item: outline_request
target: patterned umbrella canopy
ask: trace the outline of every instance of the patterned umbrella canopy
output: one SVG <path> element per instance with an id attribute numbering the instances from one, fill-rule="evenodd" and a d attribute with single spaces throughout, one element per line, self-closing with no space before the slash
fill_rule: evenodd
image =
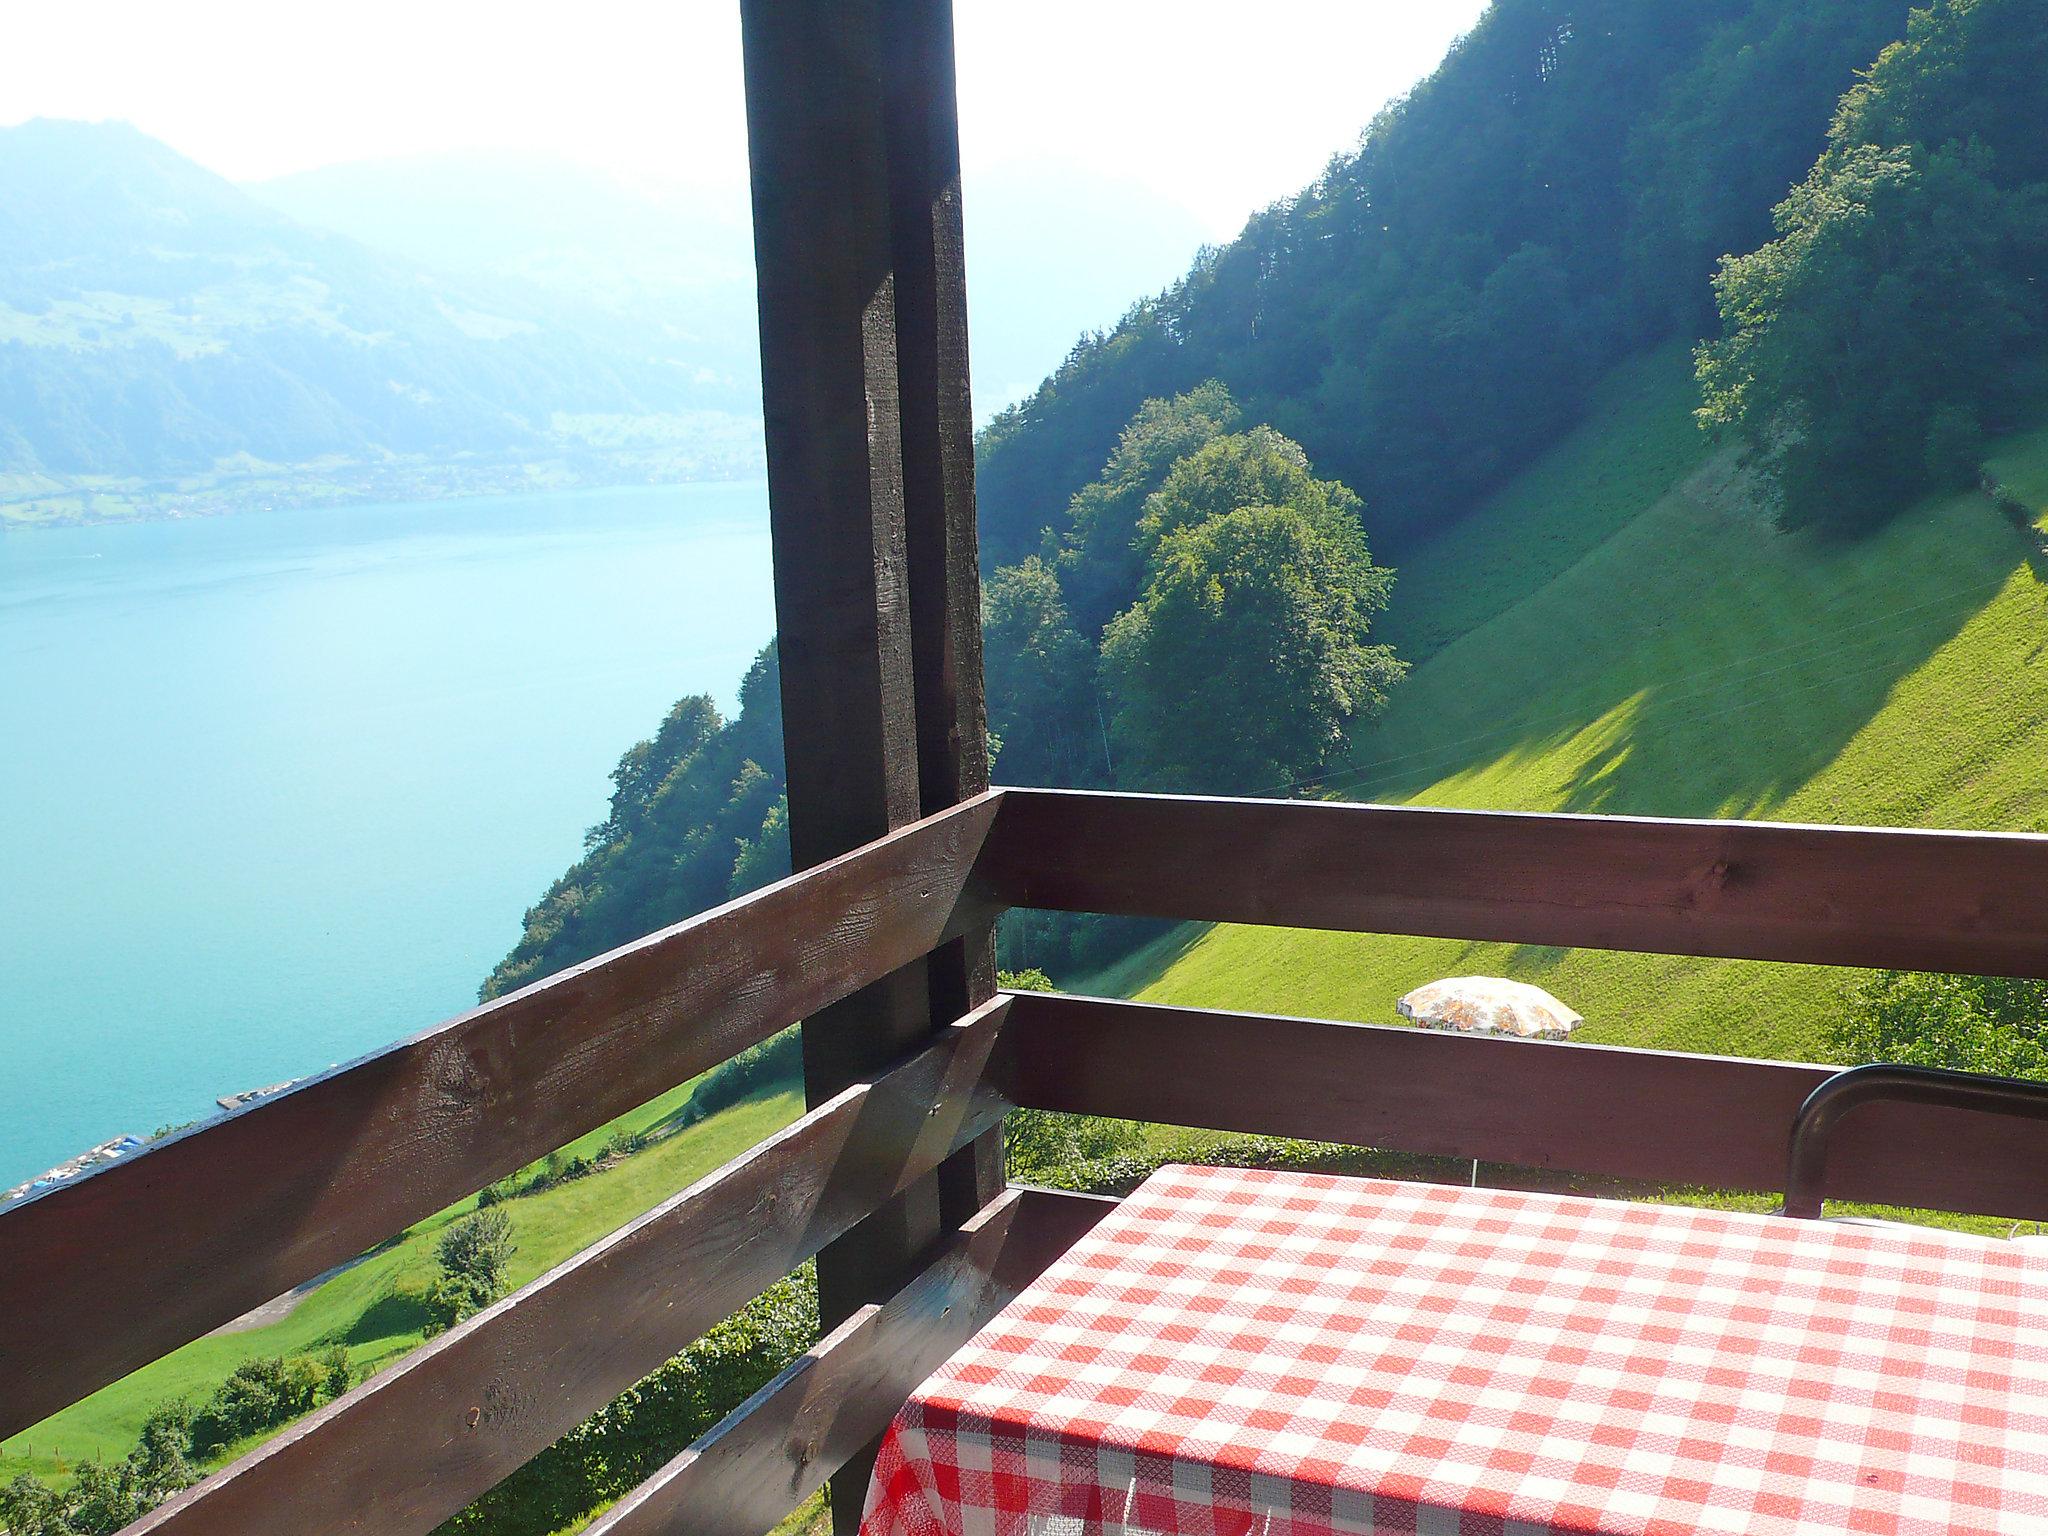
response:
<path id="1" fill-rule="evenodd" d="M 1473 976 L 1442 979 L 1415 989 L 1397 1001 L 1399 1014 L 1427 1028 L 1545 1040 L 1566 1040 L 1584 1019 L 1547 991 L 1527 983 L 1502 978 Z"/>

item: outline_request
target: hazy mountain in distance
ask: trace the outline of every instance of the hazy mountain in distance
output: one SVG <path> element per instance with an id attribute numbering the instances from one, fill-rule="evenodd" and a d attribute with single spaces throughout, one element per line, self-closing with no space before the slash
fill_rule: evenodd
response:
<path id="1" fill-rule="evenodd" d="M 644 193 L 573 162 L 494 151 L 473 151 L 343 163 L 247 185 L 252 196 L 305 224 L 320 227 L 450 276 L 510 280 L 656 328 L 667 341 L 690 348 L 698 365 L 734 388 L 737 403 L 759 413 L 752 240 L 745 190 Z"/>
<path id="2" fill-rule="evenodd" d="M 449 274 L 290 217 L 127 125 L 38 120 L 0 131 L 0 519 L 33 521 L 307 501 L 758 472 L 757 391 L 704 339 L 648 327 L 595 300 L 505 274 Z"/>
<path id="3" fill-rule="evenodd" d="M 568 163 L 495 155 L 458 155 L 341 165 L 243 189 L 125 125 L 39 120 L 0 130 L 0 522 L 70 521 L 270 505 L 758 474 L 761 457 L 751 235 L 743 191 L 648 194 Z M 988 173 L 967 187 L 977 403 L 984 420 L 1057 367 L 1082 333 L 1104 327 L 1182 268 L 1198 242 L 1189 214 L 1100 175 L 1043 171 Z"/>
<path id="4" fill-rule="evenodd" d="M 752 241 L 746 188 L 638 189 L 578 164 L 493 152 L 467 152 L 338 164 L 251 185 L 253 195 L 290 215 L 447 273 L 516 278 L 650 319 L 669 335 L 696 342 L 710 366 L 753 384 L 759 379 Z M 1018 165 L 970 175 L 965 189 L 975 400 L 982 418 L 1026 394 L 1056 367 L 1083 332 L 1113 325 L 1136 298 L 1160 289 L 1184 271 L 1202 236 L 1192 214 L 1140 187 L 1089 171 Z"/>
<path id="5" fill-rule="evenodd" d="M 1084 332 L 1110 329 L 1139 300 L 1180 279 L 1203 242 L 1203 230 L 1191 211 L 1134 182 L 1079 168 L 1018 163 L 970 174 L 963 185 L 974 393 L 977 416 L 983 420 L 1031 393 L 1064 359 Z"/>
<path id="6" fill-rule="evenodd" d="M 500 151 L 466 151 L 336 164 L 246 185 L 254 196 L 304 222 L 324 226 L 428 266 L 450 271 L 486 271 L 553 284 L 602 276 L 605 287 L 712 288 L 752 282 L 753 254 L 745 188 L 643 191 L 572 161 Z"/>

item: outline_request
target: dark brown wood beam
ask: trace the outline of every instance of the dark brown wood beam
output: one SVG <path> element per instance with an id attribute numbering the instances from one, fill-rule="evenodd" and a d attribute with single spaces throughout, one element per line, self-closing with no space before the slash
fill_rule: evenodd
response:
<path id="1" fill-rule="evenodd" d="M 2048 835 L 1485 812 L 1338 804 L 1020 789 L 1008 795 L 979 872 L 1002 903 L 1025 907 L 1702 956 L 2048 978 Z"/>
<path id="2" fill-rule="evenodd" d="M 920 809 L 897 373 L 896 304 L 883 91 L 884 48 L 877 0 L 744 0 L 741 4 L 759 302 L 770 515 L 793 856 L 799 868 L 823 861 L 915 819 Z"/>
<path id="3" fill-rule="evenodd" d="M 978 791 L 986 782 L 976 576 L 949 0 L 744 0 L 741 6 L 760 304 L 764 401 L 793 858 L 800 868 Z M 992 992 L 991 949 L 983 931 L 805 1022 L 806 1096 L 819 1103 L 909 1042 Z M 909 1190 L 819 1259 L 821 1310 L 828 1326 L 898 1288 L 918 1254 L 1001 1185 L 993 1141 L 934 1180 Z"/>
<path id="4" fill-rule="evenodd" d="M 884 0 L 886 125 L 894 265 L 899 414 L 910 602 L 920 804 L 926 815 L 988 790 L 990 771 L 984 690 L 963 219 L 951 0 Z M 992 996 L 996 985 L 993 923 L 940 948 L 927 964 L 934 1017 L 954 1018 Z M 941 1221 L 955 1226 L 1000 1194 L 1004 1185 L 1000 1136 L 992 1135 L 941 1170 Z"/>
<path id="5" fill-rule="evenodd" d="M 878 0 L 744 0 L 741 6 L 759 294 L 765 420 L 792 854 L 799 869 L 916 819 L 920 802 L 898 383 L 896 302 L 884 83 L 886 51 Z M 926 965 L 923 959 L 805 1022 L 804 1064 L 807 1099 L 820 1104 L 932 1027 Z M 820 1259 L 821 1302 L 828 1326 L 894 1285 L 900 1265 L 940 1230 L 935 1184 L 880 1214 L 860 1239 Z"/>
<path id="6" fill-rule="evenodd" d="M 1529 1042 L 1423 1030 L 1183 1008 L 1061 995 L 1012 994 L 1012 1009 L 992 1070 L 1006 1098 L 1034 1108 L 1340 1143 L 1641 1181 L 1729 1190 L 1783 1192 L 1792 1117 L 1810 1092 L 1839 1068 L 1566 1043 Z M 2038 1124 L 1958 1109 L 1887 1103 L 1863 1107 L 1830 1144 L 1828 1191 L 1833 1198 L 2036 1220 L 2048 1218 L 2048 1165 Z"/>
<path id="7" fill-rule="evenodd" d="M 762 1536 L 883 1432 L 911 1391 L 1116 1204 L 1114 1200 L 1047 1190 L 1012 1189 L 969 1219 L 911 1283 L 884 1304 L 863 1307 L 720 1424 L 592 1524 L 589 1536 L 643 1536 L 687 1532 L 694 1536 Z"/>
<path id="8" fill-rule="evenodd" d="M 481 1314 L 454 1328 L 130 1527 L 132 1532 L 248 1536 L 428 1532 L 862 1218 L 1000 1120 L 1005 1105 L 985 1083 L 984 1068 L 1008 1003 L 1000 998 L 870 1084 L 861 1083 Z"/>
<path id="9" fill-rule="evenodd" d="M 458 1016 L 422 1034 L 0 1212 L 0 1435 L 19 1430 L 640 1104 L 988 920 L 967 889 L 970 869 L 994 817 L 992 795 Z"/>
<path id="10" fill-rule="evenodd" d="M 990 786 L 984 694 L 963 223 L 951 0 L 884 0 L 886 113 L 894 271 L 899 411 L 921 805 L 926 814 L 974 796 Z"/>

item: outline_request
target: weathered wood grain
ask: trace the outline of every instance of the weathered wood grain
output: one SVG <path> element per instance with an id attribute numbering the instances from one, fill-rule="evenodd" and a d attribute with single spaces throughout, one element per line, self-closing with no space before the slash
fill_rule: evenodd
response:
<path id="1" fill-rule="evenodd" d="M 964 892 L 969 869 L 994 813 L 987 796 L 846 857 L 584 964 L 58 1189 L 0 1211 L 0 1434 L 12 1434 L 113 1379 L 257 1305 L 915 958 L 988 917 Z"/>
<path id="2" fill-rule="evenodd" d="M 963 282 L 959 266 L 956 133 L 951 89 L 950 0 L 741 0 L 759 296 L 762 371 L 792 853 L 800 868 L 985 788 Z M 992 992 L 987 935 L 972 938 L 805 1021 L 806 1097 L 818 1104 L 940 1019 Z M 896 1289 L 935 1236 L 980 1202 L 995 1166 L 986 1148 L 899 1199 L 819 1257 L 820 1307 L 828 1325 Z"/>
<path id="3" fill-rule="evenodd" d="M 1004 902 L 1016 906 L 1633 951 L 2048 978 L 2048 836 L 1468 811 L 1020 789 L 1007 795 L 981 869 Z"/>
<path id="4" fill-rule="evenodd" d="M 999 1120 L 1004 1107 L 983 1082 L 986 1059 L 1008 1005 L 999 998 L 873 1083 L 855 1087 L 493 1307 L 433 1341 L 131 1527 L 134 1533 L 204 1533 L 208 1535 L 427 1532 L 914 1180 Z"/>
<path id="5" fill-rule="evenodd" d="M 1170 1007 L 1052 994 L 1018 993 L 992 1070 L 1005 1097 L 1038 1108 L 1315 1140 L 1727 1190 L 1782 1192 L 1790 1127 L 1807 1094 L 1840 1069 L 1831 1066 L 1744 1060 L 1583 1044 L 1529 1042 L 1422 1030 Z M 2048 1219 L 2048 1166 L 2038 1125 L 1958 1109 L 1891 1103 L 1868 1105 L 1837 1132 L 1829 1151 L 1828 1193 L 1837 1198 L 2019 1218 Z"/>
<path id="6" fill-rule="evenodd" d="M 952 0 L 884 0 L 884 111 L 894 284 L 903 502 L 908 563 L 920 806 L 927 815 L 988 790 L 990 765 L 983 680 L 980 588 Z M 945 945 L 927 963 L 933 1016 L 954 1018 L 986 1000 L 996 989 L 993 924 Z M 1004 1188 L 1000 1137 L 991 1137 L 941 1170 L 941 1225 L 956 1226 Z"/>
<path id="7" fill-rule="evenodd" d="M 853 1456 L 879 1436 L 915 1386 L 961 1348 L 992 1316 L 1115 1205 L 1113 1200 L 1042 1190 L 1012 1189 L 968 1221 L 914 1281 L 885 1304 L 865 1306 L 735 1412 L 591 1525 L 591 1536 L 639 1536 L 688 1532 L 692 1536 L 757 1536 L 769 1530 Z"/>

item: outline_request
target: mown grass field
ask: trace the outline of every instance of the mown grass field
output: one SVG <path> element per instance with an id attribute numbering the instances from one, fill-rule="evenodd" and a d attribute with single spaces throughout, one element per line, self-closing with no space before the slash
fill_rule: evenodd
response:
<path id="1" fill-rule="evenodd" d="M 435 1243 L 443 1227 L 474 1210 L 473 1198 L 427 1219 L 309 1295 L 286 1319 L 265 1328 L 199 1339 L 7 1441 L 0 1449 L 0 1482 L 26 1471 L 61 1480 L 79 1460 L 96 1456 L 117 1459 L 133 1446 L 142 1417 L 158 1402 L 175 1397 L 202 1398 L 242 1360 L 344 1344 L 359 1375 L 392 1361 L 421 1342 L 418 1296 L 435 1274 Z M 801 1092 L 788 1086 L 758 1093 L 597 1173 L 506 1203 L 517 1245 L 510 1280 L 521 1286 L 796 1118 L 801 1112 Z M 691 1085 L 684 1085 L 572 1145 L 569 1152 L 593 1152 L 615 1130 L 637 1131 L 661 1125 L 687 1101 Z"/>
<path id="2" fill-rule="evenodd" d="M 1863 541 L 1833 545 L 1775 531 L 1727 454 L 1703 439 L 1688 417 L 1693 395 L 1686 356 L 1673 350 L 1641 359 L 1612 376 L 1585 425 L 1470 519 L 1405 559 L 1384 633 L 1417 664 L 1384 718 L 1362 736 L 1351 769 L 1320 788 L 1332 798 L 1478 807 L 2029 830 L 2048 827 L 2048 588 L 2039 537 L 2021 533 L 1978 493 L 1932 499 Z M 1586 1015 L 1585 1040 L 1744 1055 L 1824 1059 L 1848 971 L 1429 940 L 1223 927 L 1179 930 L 1098 977 L 1059 979 L 1068 986 L 1164 1001 L 1393 1023 L 1401 993 L 1437 977 L 1475 972 L 1516 976 L 1548 987 Z M 2038 512 L 2048 505 L 2048 429 L 1995 443 L 1990 468 Z"/>

